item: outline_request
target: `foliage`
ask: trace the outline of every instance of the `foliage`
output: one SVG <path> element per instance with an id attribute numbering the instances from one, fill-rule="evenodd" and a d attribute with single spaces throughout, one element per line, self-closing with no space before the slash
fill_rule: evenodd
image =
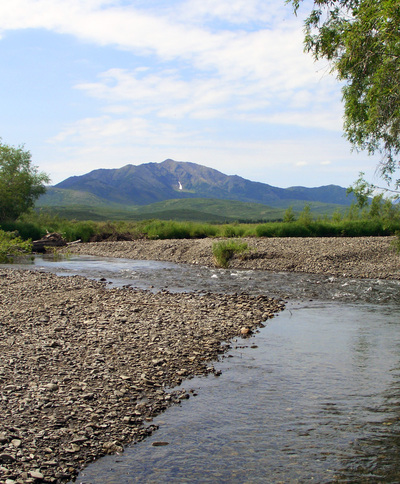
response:
<path id="1" fill-rule="evenodd" d="M 128 240 L 144 238 L 153 239 L 171 239 L 217 237 L 233 238 L 248 237 L 323 237 L 354 236 L 394 235 L 396 231 L 400 231 L 400 203 L 393 203 L 393 200 L 378 194 L 371 199 L 369 204 L 361 209 L 358 205 L 352 204 L 346 212 L 336 211 L 331 218 L 327 216 L 312 218 L 308 204 L 304 208 L 297 220 L 284 222 L 269 222 L 260 224 L 236 223 L 222 225 L 205 223 L 169 221 L 162 220 L 101 222 L 69 220 L 43 213 L 29 213 L 22 216 L 15 222 L 2 223 L 0 228 L 4 230 L 13 231 L 17 230 L 23 239 L 39 239 L 48 232 L 58 232 L 70 242 L 80 239 L 85 242 L 93 239 L 99 241 L 107 239 L 114 240 Z"/>
<path id="2" fill-rule="evenodd" d="M 57 215 L 71 220 L 114 221 L 147 221 L 153 219 L 168 221 L 192 222 L 217 224 L 254 223 L 264 223 L 270 221 L 278 221 L 283 219 L 286 210 L 290 205 L 295 213 L 300 212 L 304 206 L 304 200 L 283 199 L 271 200 L 268 205 L 228 200 L 206 199 L 190 199 L 168 200 L 143 206 L 129 206 L 115 203 L 107 205 L 99 200 L 98 202 L 88 199 L 86 203 L 84 198 L 77 196 L 83 192 L 68 190 L 63 190 L 69 193 L 70 198 L 60 201 L 59 205 L 51 204 L 46 204 L 47 197 L 53 193 L 54 187 L 49 187 L 44 197 L 40 197 L 35 206 L 37 211 L 46 212 L 53 215 Z M 309 202 L 314 216 L 332 214 L 339 207 L 344 211 L 351 202 L 344 202 L 340 195 L 340 200 L 339 204 L 319 202 Z M 331 197 L 329 189 L 325 196 Z M 321 192 L 321 198 L 325 197 Z"/>
<path id="3" fill-rule="evenodd" d="M 221 226 L 220 231 L 219 229 L 220 236 L 229 238 L 232 237 L 242 237 L 245 235 L 246 231 L 246 227 L 242 224 L 243 225 L 235 224 L 231 224 L 227 225 Z"/>
<path id="4" fill-rule="evenodd" d="M 38 224 L 34 223 L 26 222 L 20 220 L 15 221 L 5 222 L 1 224 L 1 229 L 7 232 L 13 232 L 18 233 L 20 237 L 24 240 L 30 239 L 37 240 L 41 238 L 46 234 L 46 230 Z"/>
<path id="5" fill-rule="evenodd" d="M 2 143 L 0 138 L 0 222 L 6 221 L 17 220 L 18 216 L 27 211 L 34 206 L 35 201 L 41 194 L 45 193 L 45 188 L 44 183 L 49 183 L 49 177 L 44 173 L 39 173 L 37 167 L 31 165 L 31 154 L 21 146 L 17 148 Z"/>
<path id="6" fill-rule="evenodd" d="M 301 212 L 299 216 L 298 221 L 301 225 L 307 226 L 311 224 L 313 220 L 313 218 L 311 212 L 311 208 L 309 204 L 306 204 L 304 207 L 303 211 Z"/>
<path id="7" fill-rule="evenodd" d="M 284 214 L 283 222 L 294 222 L 296 218 L 293 210 L 293 206 L 289 206 L 286 210 Z"/>
<path id="8" fill-rule="evenodd" d="M 12 262 L 14 256 L 20 256 L 26 254 L 31 253 L 32 249 L 32 245 L 30 240 L 25 241 L 14 232 L 6 232 L 0 229 L 0 263 L 7 263 Z"/>
<path id="9" fill-rule="evenodd" d="M 215 242 L 212 247 L 213 254 L 215 261 L 217 267 L 226 268 L 228 267 L 230 261 L 235 254 L 242 254 L 248 250 L 248 244 L 233 240 L 223 241 Z"/>
<path id="10" fill-rule="evenodd" d="M 357 202 L 357 206 L 361 209 L 367 207 L 369 203 L 369 199 L 374 190 L 374 186 L 367 182 L 364 178 L 364 172 L 360 172 L 359 177 L 354 184 L 347 189 L 347 194 L 353 193 L 356 198 Z"/>
<path id="11" fill-rule="evenodd" d="M 216 233 L 216 228 L 209 224 L 203 224 L 187 222 L 182 222 L 153 220 L 141 225 L 141 228 L 144 234 L 150 239 L 172 239 L 195 238 L 204 238 L 208 236 L 214 236 Z"/>
<path id="12" fill-rule="evenodd" d="M 345 82 L 342 92 L 345 110 L 344 123 L 344 131 L 347 138 L 355 148 L 365 150 L 370 154 L 380 153 L 382 157 L 380 168 L 382 175 L 389 183 L 399 166 L 400 140 L 400 35 L 399 31 L 400 19 L 400 5 L 398 0 L 316 0 L 312 10 L 305 22 L 305 50 L 313 53 L 315 59 L 325 58 L 331 63 L 332 71 L 336 71 L 338 79 Z M 303 0 L 285 0 L 293 5 L 295 14 Z M 396 186 L 400 187 L 400 180 L 396 180 Z"/>

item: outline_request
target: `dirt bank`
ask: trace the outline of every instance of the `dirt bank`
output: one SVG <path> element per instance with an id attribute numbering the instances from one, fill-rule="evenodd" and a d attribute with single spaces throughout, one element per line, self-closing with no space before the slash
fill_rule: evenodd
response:
<path id="1" fill-rule="evenodd" d="M 235 268 L 298 272 L 321 273 L 347 277 L 366 278 L 400 279 L 400 255 L 396 253 L 393 247 L 394 237 L 376 237 L 344 238 L 256 238 L 240 239 L 241 243 L 246 241 L 250 250 L 244 258 L 234 258 L 229 266 Z M 221 239 L 203 239 L 185 240 L 146 240 L 77 244 L 68 249 L 78 254 L 129 258 L 161 260 L 210 266 L 214 265 L 212 253 L 212 246 L 215 241 Z"/>
<path id="2" fill-rule="evenodd" d="M 228 347 L 224 343 L 243 333 L 251 332 L 283 307 L 278 301 L 261 296 L 254 298 L 246 295 L 186 294 L 154 293 L 127 289 L 107 289 L 104 284 L 79 277 L 60 277 L 47 273 L 8 270 L 0 267 L 0 483 L 68 482 L 85 465 L 104 454 L 122 452 L 124 444 L 141 440 L 153 431 L 152 417 L 171 405 L 191 396 L 190 391 L 171 392 L 167 390 L 193 375 L 215 373 L 212 363 Z"/>

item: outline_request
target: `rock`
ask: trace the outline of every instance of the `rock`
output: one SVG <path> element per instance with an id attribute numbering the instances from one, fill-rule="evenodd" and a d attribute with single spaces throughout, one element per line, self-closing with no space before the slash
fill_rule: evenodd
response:
<path id="1" fill-rule="evenodd" d="M 6 277 L 0 277 L 1 323 L 3 337 L 0 341 L 0 376 L 3 397 L 0 401 L 0 413 L 4 424 L 0 436 L 0 465 L 7 469 L 6 476 L 22 483 L 40 482 L 28 472 L 41 472 L 44 482 L 65 482 L 72 479 L 83 465 L 105 454 L 120 453 L 127 444 L 141 440 L 154 432 L 158 426 L 149 425 L 153 418 L 172 405 L 180 403 L 190 395 L 180 391 L 166 391 L 189 377 L 216 372 L 212 364 L 221 354 L 229 349 L 227 342 L 238 334 L 245 320 L 249 327 L 256 327 L 264 313 L 282 310 L 277 301 L 241 295 L 170 293 L 166 290 L 157 293 L 143 290 L 105 288 L 104 284 L 78 276 L 60 277 L 50 273 L 2 269 Z M 137 313 L 131 308 L 141 308 Z"/>
<path id="2" fill-rule="evenodd" d="M 50 384 L 47 384 L 43 387 L 47 390 L 53 392 L 58 390 L 58 385 L 53 383 L 48 383 Z"/>
<path id="3" fill-rule="evenodd" d="M 3 453 L 5 454 L 0 454 L 0 464 L 8 464 L 12 463 L 16 460 L 14 456 L 10 454 L 7 454 Z"/>
<path id="4" fill-rule="evenodd" d="M 64 450 L 68 453 L 75 453 L 80 451 L 81 447 L 78 445 L 74 443 L 72 443 L 70 444 L 72 445 Z"/>
<path id="5" fill-rule="evenodd" d="M 106 453 L 110 454 L 118 452 L 120 453 L 123 452 L 123 448 L 119 443 L 118 441 L 113 441 L 115 442 L 107 442 L 103 444 L 103 448 L 106 452 Z"/>
<path id="6" fill-rule="evenodd" d="M 30 470 L 29 474 L 32 478 L 42 480 L 44 479 L 44 475 L 39 471 L 35 470 L 31 471 Z"/>
<path id="7" fill-rule="evenodd" d="M 0 432 L 0 444 L 2 444 L 7 443 L 9 439 L 8 440 L 7 436 L 5 432 Z"/>

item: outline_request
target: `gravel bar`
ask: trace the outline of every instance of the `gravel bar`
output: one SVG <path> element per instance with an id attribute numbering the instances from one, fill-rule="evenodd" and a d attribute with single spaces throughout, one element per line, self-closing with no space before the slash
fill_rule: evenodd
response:
<path id="1" fill-rule="evenodd" d="M 316 274 L 320 273 L 343 277 L 362 278 L 400 279 L 400 254 L 396 253 L 394 246 L 395 237 L 355 237 L 321 238 L 314 238 L 244 238 L 239 241 L 247 243 L 250 250 L 242 257 L 234 257 L 230 263 L 230 268 L 312 273 Z M 215 239 L 208 238 L 191 240 L 147 240 L 143 239 L 132 241 L 87 243 L 70 246 L 69 250 L 77 254 L 167 261 L 214 266 L 212 251 L 212 244 L 223 239 Z"/>
<path id="2" fill-rule="evenodd" d="M 282 302 L 263 296 L 203 294 L 172 294 L 166 291 L 155 293 L 128 288 L 110 289 L 103 283 L 89 280 L 81 276 L 59 277 L 49 273 L 0 268 L 0 484 L 63 483 L 73 479 L 84 466 L 105 454 L 122 452 L 125 445 L 140 441 L 156 430 L 152 418 L 172 405 L 190 397 L 191 391 L 171 389 L 195 375 L 215 373 L 213 362 L 229 348 L 229 341 L 238 336 L 246 338 L 284 307 Z M 319 273 L 356 278 L 400 279 L 400 257 L 393 248 L 394 237 L 366 237 L 362 238 L 249 238 L 240 240 L 248 243 L 249 250 L 244 257 L 233 257 L 231 268 Z M 212 244 L 220 239 L 192 240 L 144 240 L 75 244 L 66 249 L 77 254 L 159 260 L 213 266 Z"/>
<path id="3" fill-rule="evenodd" d="M 268 319 L 284 308 L 282 303 L 264 296 L 201 294 L 174 294 L 164 291 L 155 293 L 127 288 L 110 290 L 102 283 L 79 276 L 61 277 L 48 273 L 7 269 L 0 266 L 0 478 L 1 484 L 28 483 L 62 483 L 72 480 L 85 465 L 106 454 L 122 452 L 125 445 L 140 441 L 155 430 L 152 418 L 172 405 L 192 396 L 190 390 L 170 390 L 192 376 L 212 373 L 217 374 L 212 362 L 228 349 L 231 338 L 249 336 Z"/>

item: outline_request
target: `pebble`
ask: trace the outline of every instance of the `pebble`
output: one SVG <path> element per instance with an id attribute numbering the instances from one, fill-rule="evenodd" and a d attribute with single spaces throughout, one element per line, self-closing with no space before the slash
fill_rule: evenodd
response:
<path id="1" fill-rule="evenodd" d="M 60 277 L 45 273 L 5 269 L 0 267 L 0 391 L 0 461 L 1 481 L 8 484 L 38 482 L 59 484 L 70 481 L 88 463 L 106 454 L 122 452 L 125 445 L 142 440 L 158 429 L 151 420 L 172 405 L 181 403 L 190 395 L 184 390 L 169 390 L 192 376 L 211 373 L 218 375 L 212 363 L 230 346 L 221 344 L 239 336 L 248 337 L 284 306 L 282 302 L 263 296 L 203 294 L 171 294 L 164 290 L 158 293 L 134 290 L 127 286 L 121 289 L 109 289 L 106 282 L 90 281 L 80 276 Z M 340 277 L 400 279 L 400 255 L 395 253 L 392 245 L 394 237 L 343 238 L 249 238 L 240 240 L 249 244 L 250 252 L 230 261 L 230 268 L 331 274 Z M 74 244 L 74 253 L 125 258 L 163 260 L 213 266 L 212 245 L 217 239 L 192 240 L 145 240 Z"/>
<path id="2" fill-rule="evenodd" d="M 229 262 L 229 268 L 244 269 L 329 274 L 338 277 L 375 278 L 400 280 L 400 254 L 396 253 L 393 245 L 397 237 L 308 237 L 264 238 L 241 238 L 239 242 L 248 243 L 249 252 L 234 257 Z M 227 239 L 217 238 L 206 238 L 202 239 L 152 240 L 141 239 L 133 241 L 103 242 L 76 244 L 60 251 L 72 250 L 77 254 L 168 261 L 213 267 L 215 265 L 212 252 L 213 243 Z"/>
<path id="3" fill-rule="evenodd" d="M 122 453 L 125 445 L 140 441 L 158 429 L 152 422 L 153 418 L 172 405 L 182 404 L 191 395 L 182 388 L 174 390 L 184 379 L 208 373 L 218 374 L 212 363 L 230 347 L 224 343 L 239 335 L 244 319 L 250 331 L 256 331 L 265 314 L 272 316 L 284 308 L 282 301 L 245 295 L 199 294 L 172 294 L 165 290 L 157 293 L 129 288 L 107 289 L 103 283 L 78 276 L 60 277 L 49 273 L 8 269 L 0 267 L 0 327 L 2 334 L 0 341 L 0 388 L 3 396 L 0 402 L 0 481 L 62 483 L 70 481 L 88 463 L 106 454 Z"/>

